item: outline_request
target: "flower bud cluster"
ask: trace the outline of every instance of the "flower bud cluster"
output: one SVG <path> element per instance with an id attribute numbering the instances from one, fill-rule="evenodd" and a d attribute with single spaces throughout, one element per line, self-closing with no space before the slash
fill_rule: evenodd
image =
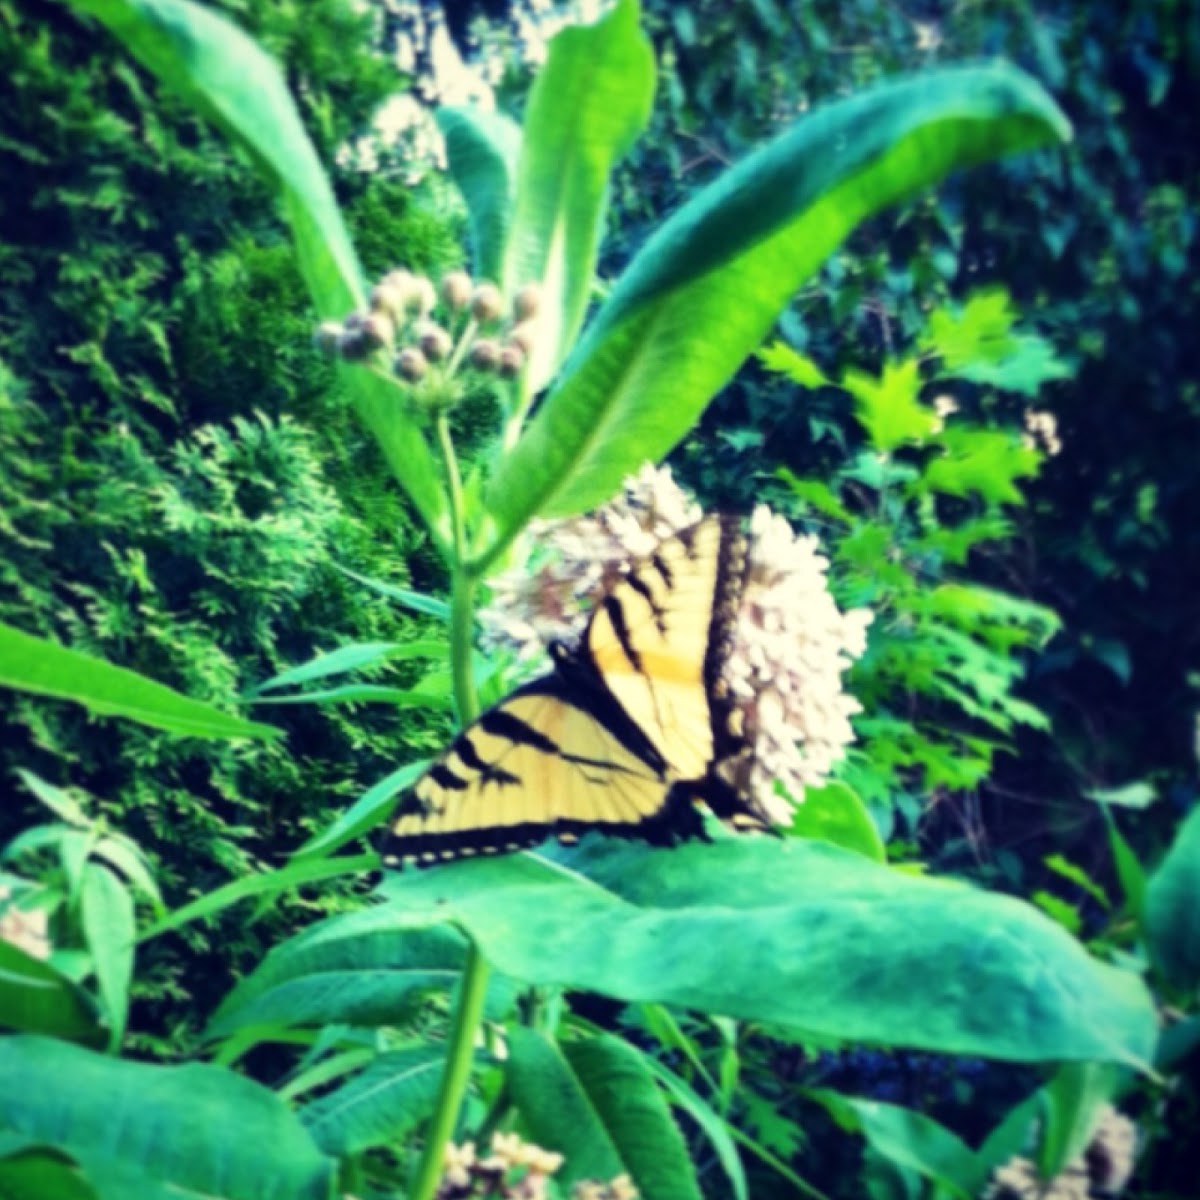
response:
<path id="1" fill-rule="evenodd" d="M 474 282 L 464 270 L 449 271 L 436 288 L 430 279 L 399 267 L 387 273 L 371 290 L 368 311 L 351 313 L 342 321 L 326 321 L 317 330 L 313 338 L 318 348 L 352 363 L 387 355 L 395 375 L 413 386 L 423 381 L 444 382 L 464 358 L 475 369 L 513 379 L 521 373 L 534 347 L 541 289 L 535 284 L 526 284 L 516 294 L 508 310 L 498 286 L 489 282 Z"/>

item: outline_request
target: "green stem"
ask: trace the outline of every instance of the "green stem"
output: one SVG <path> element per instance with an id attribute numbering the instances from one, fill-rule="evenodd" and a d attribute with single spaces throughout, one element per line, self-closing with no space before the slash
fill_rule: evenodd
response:
<path id="1" fill-rule="evenodd" d="M 471 945 L 464 968 L 457 1004 L 451 1016 L 447 1054 L 440 1083 L 437 1105 L 429 1122 L 411 1200 L 432 1200 L 442 1176 L 445 1147 L 454 1135 L 472 1069 L 476 1036 L 481 1020 L 490 970 L 475 945 Z M 459 723 L 465 727 L 479 714 L 472 669 L 472 644 L 475 590 L 478 578 L 466 564 L 466 542 L 461 479 L 446 416 L 442 413 L 437 420 L 437 436 L 445 462 L 453 531 L 453 555 L 451 589 L 450 650 L 455 702 Z"/>
<path id="2" fill-rule="evenodd" d="M 444 1148 L 452 1139 L 472 1068 L 476 1031 L 481 1021 L 489 971 L 477 948 L 472 943 L 463 973 L 458 1005 L 453 1015 L 447 1057 L 441 1081 L 437 1106 L 427 1128 L 426 1139 L 416 1180 L 409 1200 L 433 1200 L 443 1169 Z"/>

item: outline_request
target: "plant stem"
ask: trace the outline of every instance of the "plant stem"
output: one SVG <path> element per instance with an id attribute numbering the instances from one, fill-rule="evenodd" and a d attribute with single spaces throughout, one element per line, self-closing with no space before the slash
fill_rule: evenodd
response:
<path id="1" fill-rule="evenodd" d="M 411 1200 L 431 1200 L 437 1188 L 443 1168 L 444 1148 L 453 1136 L 472 1067 L 476 1031 L 481 1020 L 489 973 L 489 969 L 476 947 L 471 944 L 463 973 L 458 1004 L 453 1016 L 446 1061 L 441 1080 L 437 1105 L 427 1128 L 426 1140 L 416 1180 L 411 1193 Z"/>
<path id="2" fill-rule="evenodd" d="M 432 1200 L 442 1175 L 445 1146 L 453 1137 L 471 1073 L 477 1029 L 481 1020 L 490 970 L 475 945 L 471 944 L 463 971 L 457 1004 L 451 1016 L 446 1060 L 442 1074 L 436 1107 L 428 1123 L 426 1138 L 410 1200 Z M 456 712 L 461 726 L 467 726 L 479 713 L 472 668 L 472 644 L 475 588 L 479 577 L 466 563 L 466 542 L 461 479 L 445 413 L 437 418 L 437 436 L 445 462 L 453 531 L 453 559 L 451 570 L 450 654 Z"/>

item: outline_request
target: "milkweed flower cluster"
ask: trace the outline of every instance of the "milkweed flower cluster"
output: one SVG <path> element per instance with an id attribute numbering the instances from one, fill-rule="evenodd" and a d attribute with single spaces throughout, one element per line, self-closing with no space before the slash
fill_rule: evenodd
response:
<path id="1" fill-rule="evenodd" d="M 869 610 L 840 611 L 827 588 L 827 564 L 814 537 L 796 535 L 785 519 L 761 505 L 751 517 L 746 544 L 747 571 L 720 676 L 745 748 L 713 767 L 769 824 L 787 824 L 791 818 L 790 798 L 801 799 L 807 786 L 820 786 L 854 737 L 849 718 L 860 707 L 842 688 L 842 675 L 865 649 Z M 490 644 L 514 650 L 519 659 L 530 659 L 554 641 L 570 648 L 578 646 L 594 606 L 635 565 L 652 557 L 661 544 L 701 521 L 702 508 L 675 483 L 668 469 L 645 465 L 614 501 L 587 515 L 554 522 L 535 522 L 529 533 L 536 554 L 525 567 L 511 569 L 493 581 L 492 603 L 481 615 Z"/>
<path id="2" fill-rule="evenodd" d="M 548 1179 L 558 1171 L 564 1160 L 562 1155 L 523 1141 L 516 1133 L 497 1133 L 492 1136 L 491 1153 L 480 1158 L 472 1141 L 459 1146 L 451 1142 L 445 1146 L 443 1174 L 436 1196 L 440 1200 L 492 1200 L 546 1200 Z M 637 1200 L 638 1193 L 626 1176 L 620 1176 L 610 1182 L 578 1181 L 572 1189 L 571 1200 Z"/>
<path id="3" fill-rule="evenodd" d="M 1019 1155 L 995 1170 L 983 1200 L 1089 1200 L 1096 1196 L 1118 1196 L 1124 1191 L 1132 1175 L 1135 1163 L 1138 1137 L 1136 1125 L 1111 1105 L 1105 1105 L 1100 1112 L 1086 1149 L 1068 1164 L 1053 1179 L 1043 1180 L 1038 1176 L 1034 1162 Z"/>
<path id="4" fill-rule="evenodd" d="M 48 959 L 52 948 L 49 938 L 47 912 L 43 909 L 23 910 L 11 901 L 11 890 L 6 886 L 0 884 L 0 941 L 4 941 L 23 951 L 31 957 L 42 960 Z"/>

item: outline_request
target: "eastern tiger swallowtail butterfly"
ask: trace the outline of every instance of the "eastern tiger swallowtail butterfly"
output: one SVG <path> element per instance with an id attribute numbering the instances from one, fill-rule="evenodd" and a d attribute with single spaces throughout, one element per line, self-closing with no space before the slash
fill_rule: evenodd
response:
<path id="1" fill-rule="evenodd" d="M 663 543 L 651 558 L 635 566 L 598 602 L 577 650 L 553 645 L 554 671 L 517 689 L 467 728 L 401 800 L 381 848 L 385 867 L 520 850 L 555 834 L 566 842 L 591 829 L 665 845 L 703 834 L 703 821 L 693 801 L 703 799 L 714 812 L 744 824 L 762 824 L 710 768 L 740 748 L 719 679 L 745 577 L 746 546 L 733 518 L 710 517 Z"/>

